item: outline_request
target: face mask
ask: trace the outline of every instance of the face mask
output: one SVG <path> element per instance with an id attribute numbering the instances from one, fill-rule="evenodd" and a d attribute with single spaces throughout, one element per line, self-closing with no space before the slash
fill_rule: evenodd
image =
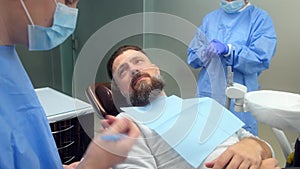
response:
<path id="1" fill-rule="evenodd" d="M 227 0 L 221 0 L 220 5 L 223 10 L 227 13 L 234 13 L 238 11 L 245 5 L 244 0 L 237 0 L 230 2 L 225 1 Z"/>
<path id="2" fill-rule="evenodd" d="M 77 18 L 78 14 L 78 9 L 69 7 L 61 3 L 56 3 L 56 8 L 53 19 L 53 24 L 51 27 L 47 27 L 39 26 L 34 24 L 28 11 L 23 1 L 24 0 L 20 0 L 25 12 L 31 23 L 31 25 L 28 25 L 28 31 L 29 49 L 30 51 L 37 50 L 48 50 L 53 48 L 59 45 L 65 41 L 74 31 L 76 27 Z"/>

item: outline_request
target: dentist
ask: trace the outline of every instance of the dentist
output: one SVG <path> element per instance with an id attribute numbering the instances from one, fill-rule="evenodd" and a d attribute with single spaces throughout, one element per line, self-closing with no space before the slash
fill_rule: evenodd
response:
<path id="1" fill-rule="evenodd" d="M 51 49 L 61 44 L 66 38 L 72 34 L 76 26 L 78 11 L 76 8 L 77 0 L 0 0 L 0 103 L 0 160 L 0 168 L 7 169 L 62 169 L 63 167 L 44 111 L 38 99 L 32 84 L 22 64 L 16 51 L 15 44 L 26 45 L 30 51 L 45 50 Z M 119 120 L 110 120 L 111 129 L 104 132 L 107 134 L 120 132 L 129 135 L 121 141 L 115 142 L 105 141 L 95 138 L 86 153 L 87 158 L 84 158 L 81 164 L 77 168 L 107 168 L 124 160 L 131 146 L 134 142 L 134 138 L 138 136 L 139 132 L 135 125 L 126 119 Z M 120 154 L 115 155 L 110 153 L 109 149 L 103 150 L 102 147 L 119 147 Z M 108 164 L 107 161 L 101 163 L 101 157 L 110 159 Z M 77 165 L 65 166 L 75 168 Z"/>

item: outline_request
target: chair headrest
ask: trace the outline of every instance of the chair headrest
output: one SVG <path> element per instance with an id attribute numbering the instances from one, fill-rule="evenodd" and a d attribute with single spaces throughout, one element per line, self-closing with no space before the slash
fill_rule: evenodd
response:
<path id="1" fill-rule="evenodd" d="M 96 85 L 95 88 L 95 93 L 97 97 L 97 98 L 102 106 L 105 110 L 106 111 L 105 113 L 107 114 L 116 116 L 119 112 L 116 107 L 115 107 L 112 93 L 111 89 L 110 84 L 104 84 L 100 85 Z"/>

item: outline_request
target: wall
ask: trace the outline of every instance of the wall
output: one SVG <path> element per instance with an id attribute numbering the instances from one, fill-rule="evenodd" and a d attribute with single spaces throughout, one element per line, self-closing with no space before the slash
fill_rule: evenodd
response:
<path id="1" fill-rule="evenodd" d="M 49 51 L 28 51 L 26 47 L 17 45 L 16 48 L 18 52 L 23 65 L 29 76 L 35 88 L 45 87 L 48 86 L 56 89 L 61 90 L 62 87 L 61 74 L 60 59 L 59 48 Z"/>
<path id="2" fill-rule="evenodd" d="M 300 93 L 300 80 L 298 72 L 300 72 L 300 66 L 299 68 L 300 59 L 298 50 L 299 46 L 297 41 L 299 40 L 300 36 L 299 32 L 300 26 L 299 22 L 296 21 L 299 20 L 299 15 L 294 11 L 297 11 L 300 4 L 300 2 L 296 0 L 289 1 L 289 3 L 283 3 L 279 0 L 271 1 L 263 0 L 265 1 L 257 0 L 252 3 L 258 4 L 256 5 L 267 10 L 273 19 L 277 34 L 278 38 L 278 42 L 276 54 L 272 62 L 269 70 L 265 71 L 262 75 L 260 79 L 261 85 L 263 89 L 270 89 L 288 91 L 296 93 Z"/>

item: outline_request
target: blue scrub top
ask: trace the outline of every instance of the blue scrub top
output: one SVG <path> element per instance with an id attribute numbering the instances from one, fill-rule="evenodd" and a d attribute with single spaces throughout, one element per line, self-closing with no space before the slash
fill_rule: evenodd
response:
<path id="1" fill-rule="evenodd" d="M 63 169 L 54 139 L 51 133 L 50 127 L 44 111 L 38 99 L 31 82 L 22 65 L 17 54 L 14 46 L 0 46 L 0 125 L 0 169 Z"/>
<path id="2" fill-rule="evenodd" d="M 202 67 L 198 77 L 197 97 L 211 97 L 211 87 L 210 78 L 208 75 L 207 70 L 200 56 L 205 47 L 202 40 L 204 32 L 206 38 L 210 41 L 216 39 L 223 43 L 230 44 L 235 49 L 234 56 L 232 52 L 229 57 L 220 56 L 225 70 L 226 70 L 226 66 L 233 65 L 234 78 L 234 82 L 247 86 L 248 91 L 254 91 L 259 89 L 258 77 L 262 71 L 268 69 L 272 58 L 274 55 L 276 48 L 277 39 L 274 27 L 271 19 L 267 12 L 252 5 L 251 5 L 240 12 L 229 14 L 225 12 L 221 8 L 213 11 L 205 16 L 202 24 L 198 29 L 188 48 L 188 56 L 187 60 L 188 64 L 194 68 L 198 68 Z M 238 117 L 243 120 L 246 125 L 244 128 L 256 135 L 257 135 L 257 123 L 253 116 L 249 113 L 243 113 L 235 112 L 231 109 Z"/>

